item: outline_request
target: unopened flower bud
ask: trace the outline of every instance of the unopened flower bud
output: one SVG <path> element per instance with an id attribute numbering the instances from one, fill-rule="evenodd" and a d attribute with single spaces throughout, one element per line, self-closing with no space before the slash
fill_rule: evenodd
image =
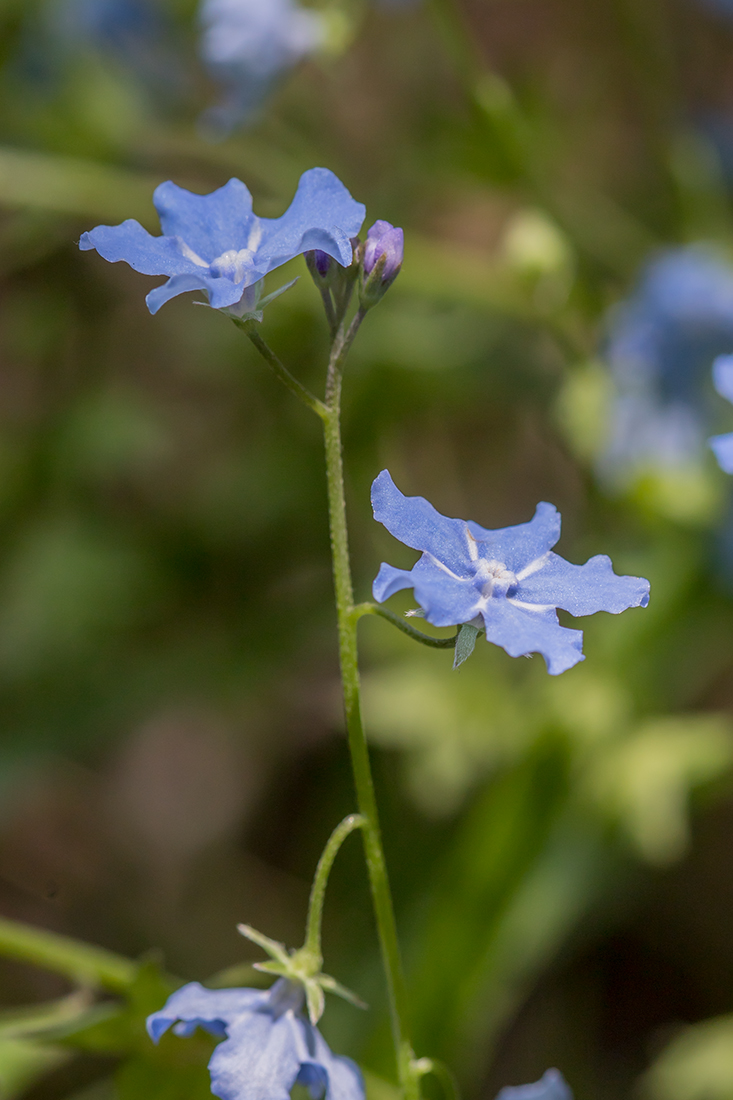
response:
<path id="1" fill-rule="evenodd" d="M 391 283 L 399 272 L 403 262 L 404 246 L 404 236 L 402 228 L 396 228 L 386 221 L 378 220 L 368 231 L 364 254 L 364 271 L 367 276 L 371 274 L 381 256 L 385 255 L 385 261 L 382 273 L 382 283 Z"/>
<path id="2" fill-rule="evenodd" d="M 360 297 L 362 308 L 368 309 L 375 305 L 389 288 L 401 269 L 404 249 L 404 236 L 402 228 L 396 228 L 386 221 L 378 220 L 368 231 L 363 254 L 363 266 L 364 278 L 360 290 Z"/>
<path id="3" fill-rule="evenodd" d="M 318 286 L 328 286 L 332 280 L 337 265 L 330 255 L 322 250 L 317 249 L 305 252 L 305 257 L 309 272 Z"/>

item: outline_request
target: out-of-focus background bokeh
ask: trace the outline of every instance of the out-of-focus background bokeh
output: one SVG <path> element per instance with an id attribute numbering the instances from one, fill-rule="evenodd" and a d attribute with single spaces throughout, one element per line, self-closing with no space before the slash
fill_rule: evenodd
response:
<path id="1" fill-rule="evenodd" d="M 336 172 L 369 213 L 405 227 L 405 267 L 387 298 L 367 319 L 349 362 L 345 386 L 345 448 L 357 596 L 365 600 L 381 560 L 409 566 L 415 558 L 370 519 L 369 482 L 386 465 L 403 491 L 427 496 L 441 511 L 492 527 L 527 521 L 539 499 L 555 502 L 565 517 L 560 551 L 573 562 L 609 552 L 617 570 L 651 578 L 650 609 L 584 621 L 586 662 L 553 680 L 540 659 L 514 661 L 486 643 L 454 674 L 449 652 L 421 649 L 376 619 L 362 625 L 365 707 L 414 1012 L 416 1050 L 451 1063 L 469 1100 L 561 1067 L 580 1100 L 732 1100 L 733 1081 L 733 483 L 717 468 L 705 438 L 733 427 L 733 410 L 711 389 L 712 358 L 733 349 L 733 5 L 725 0 L 443 0 L 420 3 L 327 0 L 303 10 L 271 0 L 1 0 L 0 10 L 0 913 L 147 961 L 127 1033 L 100 1020 L 74 1045 L 57 1032 L 30 1037 L 22 1021 L 72 1019 L 85 997 L 56 974 L 0 957 L 0 1097 L 4 1100 L 197 1100 L 208 1095 L 205 1044 L 174 1039 L 156 1054 L 142 1036 L 139 1017 L 166 995 L 155 967 L 182 978 L 253 984 L 258 953 L 234 931 L 240 920 L 292 945 L 300 943 L 311 872 L 329 830 L 354 804 L 340 711 L 319 425 L 273 379 L 227 318 L 180 297 L 151 318 L 142 299 L 155 281 L 76 249 L 82 230 L 133 216 L 157 233 L 151 190 L 164 178 L 205 193 L 237 175 L 248 183 L 260 215 L 281 214 L 303 169 L 323 164 Z M 325 968 L 369 1001 L 370 1013 L 332 1002 L 322 1024 L 331 1045 L 363 1062 L 374 1100 L 390 1100 L 390 1056 L 381 971 L 357 839 L 340 854 L 326 900 Z M 268 284 L 304 276 L 265 316 L 265 337 L 305 382 L 320 387 L 328 338 L 318 296 L 299 259 Z"/>

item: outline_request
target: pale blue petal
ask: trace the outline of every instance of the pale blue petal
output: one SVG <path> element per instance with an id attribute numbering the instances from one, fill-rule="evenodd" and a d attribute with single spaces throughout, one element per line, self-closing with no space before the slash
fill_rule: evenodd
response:
<path id="1" fill-rule="evenodd" d="M 414 549 L 429 553 L 459 577 L 465 578 L 472 577 L 476 571 L 470 556 L 471 537 L 468 524 L 461 520 L 444 517 L 423 497 L 406 497 L 396 487 L 388 471 L 384 469 L 373 482 L 371 496 L 375 519 L 383 524 L 395 538 Z"/>
<path id="2" fill-rule="evenodd" d="M 222 1035 L 223 1029 L 214 1025 L 227 1025 L 245 1013 L 249 1013 L 267 1005 L 268 991 L 243 988 L 212 990 L 205 988 L 200 983 L 194 982 L 186 985 L 171 995 L 163 1008 L 148 1017 L 146 1026 L 149 1034 L 155 1042 L 178 1020 L 193 1026 L 185 1032 L 190 1034 L 197 1024 Z"/>
<path id="3" fill-rule="evenodd" d="M 520 581 L 515 598 L 529 603 L 561 607 L 576 616 L 590 615 L 602 610 L 617 614 L 631 607 L 647 606 L 649 599 L 649 581 L 631 576 L 617 576 L 614 572 L 610 559 L 604 555 L 595 556 L 583 565 L 571 564 L 556 554 L 550 552 L 542 566 L 525 579 Z"/>
<path id="4" fill-rule="evenodd" d="M 171 237 L 153 237 L 135 220 L 129 219 L 117 226 L 102 225 L 82 234 L 79 244 L 80 249 L 85 251 L 94 249 L 109 262 L 126 261 L 134 270 L 147 275 L 175 275 L 205 270 L 183 255 L 179 239 Z"/>
<path id="5" fill-rule="evenodd" d="M 327 1081 L 326 1100 L 365 1100 L 365 1088 L 362 1075 L 358 1067 L 351 1059 L 341 1056 L 334 1055 L 317 1029 L 313 1029 L 315 1033 L 316 1056 L 318 1064 L 326 1071 Z"/>
<path id="6" fill-rule="evenodd" d="M 373 586 L 373 595 L 380 603 L 399 590 L 412 587 L 417 601 L 424 610 L 427 621 L 436 626 L 451 626 L 469 621 L 477 615 L 479 608 L 480 594 L 471 580 L 461 580 L 450 576 L 433 561 L 428 555 L 424 555 L 410 571 L 402 570 L 383 564 Z"/>
<path id="7" fill-rule="evenodd" d="M 158 186 L 154 192 L 153 201 L 166 237 L 178 236 L 203 260 L 210 264 L 226 251 L 247 248 L 251 230 L 257 219 L 252 211 L 252 197 L 245 184 L 233 177 L 222 187 L 209 194 L 201 195 L 190 192 L 168 181 Z"/>
<path id="8" fill-rule="evenodd" d="M 365 205 L 355 201 L 341 181 L 329 169 L 313 168 L 302 174 L 294 199 L 286 212 L 278 219 L 261 219 L 262 239 L 257 255 L 258 262 L 265 260 L 269 271 L 293 257 L 311 249 L 320 249 L 346 267 L 352 262 L 353 251 L 350 239 L 358 234 L 365 216 Z"/>
<path id="9" fill-rule="evenodd" d="M 206 270 L 197 268 L 195 273 L 177 275 L 170 278 L 166 283 L 154 288 L 147 295 L 145 300 L 151 314 L 155 314 L 165 303 L 174 297 L 186 292 L 206 289 L 209 281 L 206 276 Z"/>
<path id="10" fill-rule="evenodd" d="M 552 609 L 542 612 L 524 610 L 513 605 L 511 601 L 503 598 L 488 599 L 482 610 L 488 640 L 502 647 L 513 658 L 537 651 L 545 658 L 549 674 L 558 675 L 584 659 L 582 652 L 582 631 L 562 627 Z"/>
<path id="11" fill-rule="evenodd" d="M 386 563 L 382 563 L 378 574 L 373 583 L 372 592 L 374 599 L 381 603 L 388 599 L 397 592 L 415 586 L 411 570 L 398 569 Z"/>
<path id="12" fill-rule="evenodd" d="M 572 1100 L 572 1092 L 560 1072 L 556 1069 L 549 1069 L 539 1081 L 525 1085 L 504 1087 L 497 1095 L 496 1100 Z"/>
<path id="13" fill-rule="evenodd" d="M 733 475 L 733 433 L 728 433 L 710 438 L 708 442 L 714 452 L 718 462 L 723 471 Z"/>
<path id="14" fill-rule="evenodd" d="M 209 1062 L 212 1093 L 224 1100 L 289 1100 L 290 1091 L 298 1076 L 303 1057 L 309 1057 L 302 1033 L 303 1021 L 290 1011 L 275 1019 L 270 1012 L 253 1012 L 245 1015 L 228 1027 L 228 1038 L 216 1048 Z"/>
<path id="15" fill-rule="evenodd" d="M 509 570 L 517 574 L 535 561 L 542 558 L 557 542 L 560 536 L 561 518 L 555 507 L 549 503 L 541 502 L 537 506 L 533 519 L 527 523 L 496 530 L 489 530 L 472 521 L 468 521 L 468 526 L 475 539 L 480 541 L 480 556 L 500 562 Z"/>
<path id="16" fill-rule="evenodd" d="M 733 355 L 724 355 L 717 357 L 713 363 L 713 383 L 718 393 L 729 401 L 733 403 Z"/>

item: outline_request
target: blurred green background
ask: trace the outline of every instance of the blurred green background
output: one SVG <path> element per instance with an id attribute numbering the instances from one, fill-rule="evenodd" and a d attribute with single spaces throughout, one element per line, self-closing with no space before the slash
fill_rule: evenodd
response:
<path id="1" fill-rule="evenodd" d="M 381 560 L 408 566 L 415 558 L 370 519 L 369 482 L 386 465 L 403 491 L 427 496 L 440 511 L 496 527 L 528 520 L 540 499 L 563 511 L 562 555 L 574 561 L 609 552 L 617 570 L 651 578 L 650 609 L 584 621 L 586 662 L 560 677 L 484 644 L 457 674 L 449 652 L 420 649 L 379 620 L 362 625 L 365 707 L 413 1006 L 416 1052 L 448 1060 L 470 1099 L 561 1067 L 579 1099 L 733 1100 L 733 571 L 716 552 L 731 486 L 711 457 L 669 470 L 661 464 L 614 486 L 596 472 L 613 409 L 613 380 L 603 357 L 610 309 L 632 292 L 643 264 L 661 247 L 710 240 L 725 257 L 733 247 L 733 210 L 726 174 L 733 147 L 733 12 L 709 0 L 438 0 L 410 6 L 329 2 L 329 44 L 283 79 L 251 125 L 216 143 L 205 139 L 199 119 L 218 93 L 197 59 L 196 3 L 152 0 L 166 30 L 151 58 L 54 30 L 59 0 L 1 0 L 0 30 L 0 912 L 146 961 L 122 1023 L 113 998 L 90 1013 L 90 996 L 47 971 L 0 957 L 0 1099 L 195 1100 L 208 1095 L 205 1042 L 172 1040 L 153 1052 L 139 1020 L 166 996 L 157 966 L 182 978 L 257 983 L 255 950 L 234 931 L 239 920 L 296 946 L 301 938 L 311 872 L 331 827 L 354 807 L 340 708 L 319 425 L 277 383 L 228 319 L 179 298 L 151 318 L 142 300 L 153 281 L 76 249 L 82 230 L 134 216 L 157 232 L 151 190 L 165 178 L 204 193 L 236 174 L 252 189 L 258 214 L 281 214 L 306 167 L 331 167 L 375 218 L 405 226 L 405 267 L 386 300 L 369 317 L 350 357 L 345 386 L 345 448 L 357 599 L 366 599 Z M 325 968 L 371 1003 L 369 1014 L 331 1002 L 322 1025 L 329 1043 L 367 1067 L 373 1100 L 390 1100 L 391 1066 L 382 981 L 359 844 L 350 840 L 337 862 L 326 903 Z M 265 316 L 263 335 L 305 382 L 321 387 L 328 332 L 301 260 L 270 278 L 304 276 Z M 87 1029 L 70 1038 L 59 1025 L 82 1014 Z"/>

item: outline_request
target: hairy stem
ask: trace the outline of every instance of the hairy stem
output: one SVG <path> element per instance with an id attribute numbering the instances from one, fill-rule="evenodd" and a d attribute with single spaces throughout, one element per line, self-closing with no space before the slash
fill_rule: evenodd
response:
<path id="1" fill-rule="evenodd" d="M 260 335 L 257 322 L 253 320 L 242 322 L 235 319 L 235 323 L 243 329 L 260 354 L 265 360 L 276 375 L 291 392 L 310 408 L 323 420 L 328 411 L 326 406 L 295 378 L 274 353 Z"/>
<path id="2" fill-rule="evenodd" d="M 363 318 L 363 313 L 359 311 L 345 334 L 342 326 L 335 341 L 330 363 L 327 390 L 328 415 L 324 419 L 324 431 L 331 544 L 338 620 L 340 662 L 346 725 L 359 811 L 365 820 L 363 831 L 364 847 L 380 945 L 386 976 L 394 1045 L 400 1083 L 406 1100 L 417 1100 L 418 1082 L 411 1068 L 413 1057 L 407 1024 L 407 997 L 398 944 L 395 919 L 383 848 L 368 750 L 361 717 L 356 628 L 358 619 L 354 615 L 353 590 L 349 554 L 343 478 L 343 466 L 340 424 L 341 369 L 345 355 Z"/>
<path id="3" fill-rule="evenodd" d="M 352 814 L 347 817 L 334 829 L 318 862 L 311 890 L 309 903 L 306 936 L 304 945 L 305 949 L 322 959 L 321 942 L 321 928 L 323 907 L 328 878 L 337 854 L 344 840 L 355 830 L 366 826 L 366 819 L 360 815 Z"/>
<path id="4" fill-rule="evenodd" d="M 414 628 L 403 618 L 376 604 L 365 602 L 355 606 L 352 612 L 354 619 L 358 620 L 367 615 L 375 615 L 385 619 L 410 638 L 432 648 L 455 648 L 458 636 L 457 634 L 448 638 L 436 638 Z"/>

